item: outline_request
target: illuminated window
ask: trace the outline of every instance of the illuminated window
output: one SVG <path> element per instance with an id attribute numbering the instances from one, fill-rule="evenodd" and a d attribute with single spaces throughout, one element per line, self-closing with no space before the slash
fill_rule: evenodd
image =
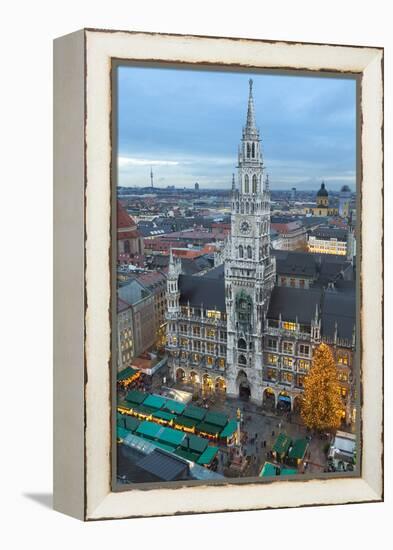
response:
<path id="1" fill-rule="evenodd" d="M 283 342 L 283 351 L 284 353 L 288 353 L 292 354 L 293 352 L 293 343 L 291 342 Z"/>
<path id="2" fill-rule="evenodd" d="M 340 389 L 342 397 L 344 397 L 344 399 L 347 395 L 347 389 L 343 387 L 340 388 Z"/>
<path id="3" fill-rule="evenodd" d="M 196 353 L 195 352 L 192 356 L 193 361 L 195 362 L 199 362 L 200 359 L 200 355 Z"/>
<path id="4" fill-rule="evenodd" d="M 172 338 L 172 342 L 175 346 L 177 343 L 177 338 L 178 337 L 174 336 Z"/>
<path id="5" fill-rule="evenodd" d="M 287 282 L 287 281 L 286 277 L 282 277 L 280 278 L 281 284 L 282 286 L 286 286 Z"/>
<path id="6" fill-rule="evenodd" d="M 305 281 L 304 279 L 300 279 L 299 282 L 299 284 L 300 288 L 304 288 L 305 286 Z"/>
<path id="7" fill-rule="evenodd" d="M 293 379 L 293 374 L 291 373 L 286 372 L 282 372 L 281 375 L 281 381 L 287 383 L 292 383 Z"/>
<path id="8" fill-rule="evenodd" d="M 304 371 L 308 371 L 310 366 L 310 365 L 309 361 L 301 360 L 299 360 L 298 366 L 299 370 Z"/>
<path id="9" fill-rule="evenodd" d="M 294 361 L 292 357 L 285 357 L 287 356 L 283 357 L 283 366 L 288 368 L 292 368 L 293 367 Z"/>
<path id="10" fill-rule="evenodd" d="M 338 375 L 338 379 L 341 381 L 346 382 L 348 381 L 348 374 L 344 372 L 340 372 Z"/>
<path id="11" fill-rule="evenodd" d="M 269 364 L 277 364 L 278 360 L 278 356 L 272 354 L 268 354 L 267 359 Z"/>
<path id="12" fill-rule="evenodd" d="M 195 326 L 194 328 L 193 326 L 193 334 L 194 336 L 198 336 L 199 337 L 201 333 L 200 328 L 199 326 Z"/>
<path id="13" fill-rule="evenodd" d="M 269 367 L 266 371 L 266 376 L 269 381 L 276 381 L 277 377 L 277 374 L 275 370 L 270 368 Z"/>
<path id="14" fill-rule="evenodd" d="M 211 343 L 207 343 L 207 349 L 208 353 L 215 353 L 215 344 Z"/>
<path id="15" fill-rule="evenodd" d="M 295 278 L 291 278 L 290 281 L 290 285 L 291 287 L 295 287 L 296 285 L 296 280 Z"/>
<path id="16" fill-rule="evenodd" d="M 206 331 L 206 336 L 209 338 L 215 338 L 216 336 L 216 331 L 217 330 L 213 329 L 208 328 Z"/>
<path id="17" fill-rule="evenodd" d="M 304 386 L 304 376 L 298 375 L 297 378 L 297 386 L 303 388 Z"/>
<path id="18" fill-rule="evenodd" d="M 283 322 L 282 325 L 285 330 L 295 331 L 296 329 L 296 323 L 290 322 Z"/>
<path id="19" fill-rule="evenodd" d="M 208 356 L 207 359 L 207 364 L 210 366 L 214 364 L 214 358 L 210 356 Z"/>
<path id="20" fill-rule="evenodd" d="M 346 355 L 339 355 L 338 358 L 338 363 L 341 364 L 348 365 L 348 356 Z"/>
<path id="21" fill-rule="evenodd" d="M 221 367 L 221 368 L 225 366 L 225 359 L 221 358 L 220 357 L 218 364 L 219 362 L 219 367 Z"/>
<path id="22" fill-rule="evenodd" d="M 182 338 L 181 341 L 181 346 L 186 347 L 188 346 L 188 341 L 189 343 L 188 339 L 184 338 Z"/>
<path id="23" fill-rule="evenodd" d="M 212 310 L 207 310 L 206 313 L 207 317 L 217 319 L 221 319 L 221 313 L 220 311 Z"/>

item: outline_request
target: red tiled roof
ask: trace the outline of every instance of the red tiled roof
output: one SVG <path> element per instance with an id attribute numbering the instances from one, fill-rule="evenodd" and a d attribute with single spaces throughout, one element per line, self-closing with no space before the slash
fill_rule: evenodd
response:
<path id="1" fill-rule="evenodd" d="M 118 240 L 133 238 L 137 238 L 140 237 L 140 233 L 136 230 L 132 230 L 130 231 L 118 232 Z"/>
<path id="2" fill-rule="evenodd" d="M 117 227 L 120 228 L 128 228 L 135 227 L 136 225 L 135 221 L 129 215 L 125 209 L 121 204 L 120 201 L 117 201 Z"/>
<path id="3" fill-rule="evenodd" d="M 283 233 L 285 234 L 298 229 L 301 227 L 301 224 L 296 221 L 292 221 L 294 222 L 282 223 L 271 223 L 271 227 L 277 231 L 279 233 Z"/>

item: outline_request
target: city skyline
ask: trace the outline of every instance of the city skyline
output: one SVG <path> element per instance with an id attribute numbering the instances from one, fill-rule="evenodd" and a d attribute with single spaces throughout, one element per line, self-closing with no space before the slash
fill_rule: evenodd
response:
<path id="1" fill-rule="evenodd" d="M 204 189 L 230 189 L 231 174 L 238 171 L 234 162 L 237 152 L 234 148 L 240 127 L 244 124 L 244 102 L 247 92 L 248 77 L 252 76 L 256 93 L 255 107 L 261 135 L 265 166 L 270 178 L 272 191 L 294 188 L 305 191 L 317 189 L 323 179 L 330 190 L 335 191 L 346 183 L 354 192 L 356 177 L 356 83 L 354 79 L 307 77 L 158 68 L 128 67 L 118 68 L 118 185 L 128 187 L 150 186 L 150 170 L 154 169 L 154 186 L 164 188 L 170 185 L 178 187 L 193 187 L 196 182 Z"/>

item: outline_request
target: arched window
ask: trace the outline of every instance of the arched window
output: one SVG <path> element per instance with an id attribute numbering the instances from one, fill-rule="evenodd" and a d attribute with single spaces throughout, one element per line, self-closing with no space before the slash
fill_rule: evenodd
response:
<path id="1" fill-rule="evenodd" d="M 245 356 L 243 355 L 239 355 L 238 362 L 240 365 L 247 366 L 247 360 Z"/>
<path id="2" fill-rule="evenodd" d="M 247 345 L 245 340 L 242 338 L 241 337 L 238 341 L 238 348 L 241 349 L 245 350 L 247 349 Z"/>
<path id="3" fill-rule="evenodd" d="M 254 173 L 252 180 L 252 192 L 255 193 L 257 192 L 257 177 Z"/>
<path id="4" fill-rule="evenodd" d="M 247 256 L 250 260 L 252 257 L 252 249 L 250 245 L 248 246 L 247 247 Z"/>
<path id="5" fill-rule="evenodd" d="M 236 211 L 238 214 L 239 210 L 239 202 L 236 202 Z"/>
<path id="6" fill-rule="evenodd" d="M 254 203 L 251 203 L 251 213 L 254 213 Z"/>
<path id="7" fill-rule="evenodd" d="M 255 145 L 256 144 L 252 143 L 252 158 L 256 157 L 255 156 Z"/>
<path id="8" fill-rule="evenodd" d="M 244 186 L 244 191 L 245 193 L 249 193 L 249 178 L 247 174 L 245 175 Z"/>
<path id="9" fill-rule="evenodd" d="M 245 204 L 241 203 L 240 207 L 240 211 L 243 215 L 244 211 L 244 205 Z"/>
<path id="10" fill-rule="evenodd" d="M 249 143 L 247 143 L 247 158 L 250 158 L 251 148 Z"/>
<path id="11" fill-rule="evenodd" d="M 246 203 L 245 207 L 247 215 L 249 212 L 249 203 Z"/>
<path id="12" fill-rule="evenodd" d="M 243 247 L 241 244 L 239 247 L 239 258 L 243 258 Z"/>

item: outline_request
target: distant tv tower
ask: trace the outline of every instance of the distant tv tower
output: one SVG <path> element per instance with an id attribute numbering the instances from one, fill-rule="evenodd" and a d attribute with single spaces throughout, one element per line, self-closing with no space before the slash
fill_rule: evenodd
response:
<path id="1" fill-rule="evenodd" d="M 153 171 L 151 166 L 150 177 L 151 181 L 151 185 L 152 189 L 154 187 L 153 180 Z"/>

